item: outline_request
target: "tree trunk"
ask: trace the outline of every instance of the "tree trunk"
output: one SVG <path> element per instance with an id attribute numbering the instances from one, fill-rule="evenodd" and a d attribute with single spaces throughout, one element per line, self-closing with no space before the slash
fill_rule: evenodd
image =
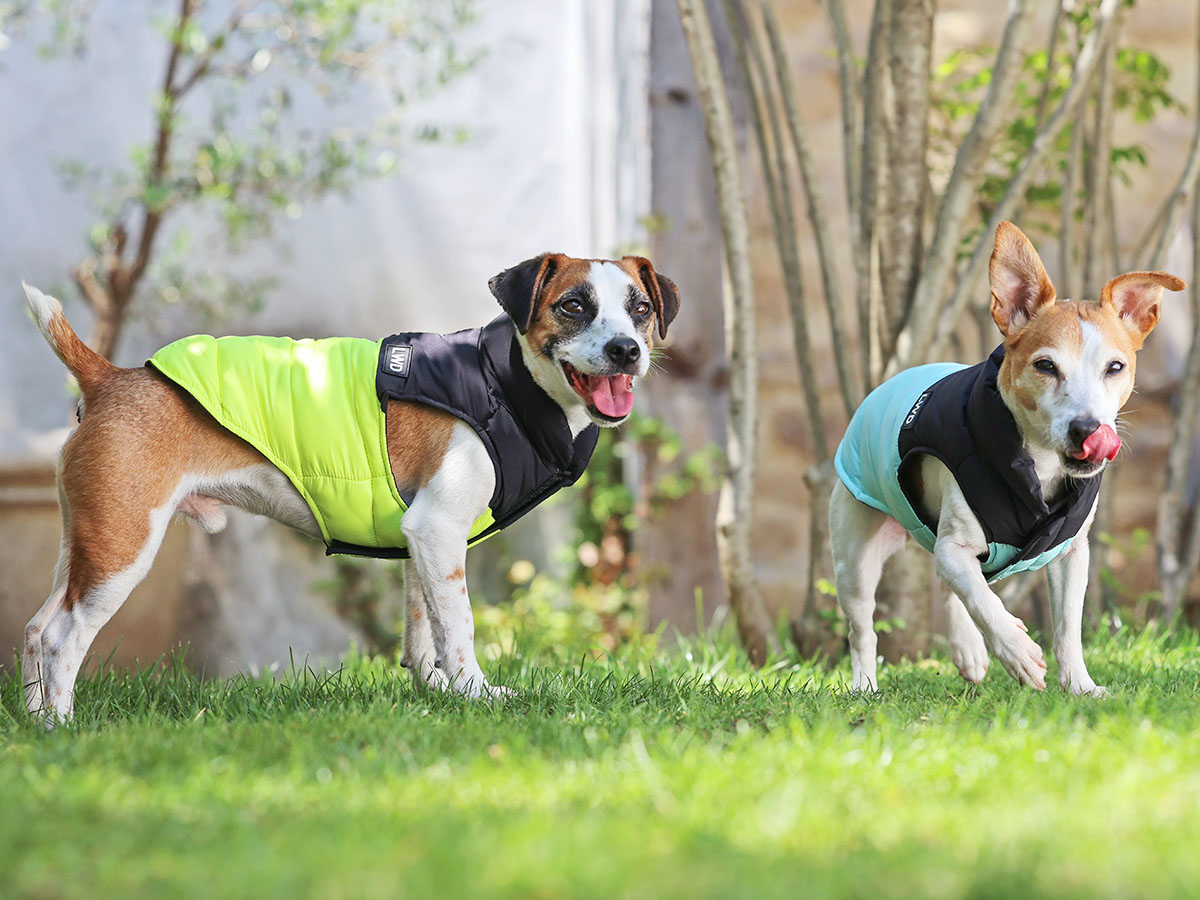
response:
<path id="1" fill-rule="evenodd" d="M 717 514 L 718 550 L 730 605 L 736 617 L 740 638 L 752 662 L 761 665 L 769 652 L 780 648 L 760 595 L 751 550 L 751 535 L 755 504 L 754 496 L 758 413 L 756 330 L 753 277 L 750 265 L 748 223 L 732 117 L 707 13 L 701 0 L 678 0 L 680 17 L 695 73 L 712 161 L 729 285 L 724 297 L 726 352 L 730 366 L 727 446 L 728 468 L 721 491 Z"/>
<path id="2" fill-rule="evenodd" d="M 1197 281 L 1200 276 L 1200 193 L 1193 204 L 1193 265 L 1189 296 L 1192 320 L 1191 342 L 1179 391 L 1176 400 L 1175 420 L 1168 452 L 1164 482 L 1158 510 L 1156 542 L 1156 557 L 1162 595 L 1162 617 L 1169 624 L 1173 623 L 1182 606 L 1189 585 L 1200 561 L 1200 515 L 1194 507 L 1189 513 L 1184 503 L 1189 465 L 1195 456 L 1197 426 L 1200 421 L 1200 285 Z"/>
<path id="3" fill-rule="evenodd" d="M 648 411 L 679 432 L 685 454 L 724 441 L 727 415 L 728 366 L 724 356 L 721 243 L 711 163 L 704 140 L 704 120 L 696 99 L 696 86 L 675 0 L 653 0 L 651 26 L 651 76 L 652 208 L 667 224 L 651 237 L 655 264 L 673 278 L 682 294 L 683 312 L 673 324 L 659 374 L 646 379 L 639 388 Z M 697 591 L 703 602 L 701 628 L 727 600 L 719 566 L 714 528 L 718 496 L 694 492 L 667 506 L 643 524 L 635 535 L 640 579 L 647 589 L 649 628 L 665 621 L 682 628 L 694 621 Z M 713 37 L 727 44 L 727 35 L 719 31 Z"/>
<path id="4" fill-rule="evenodd" d="M 896 0 L 888 40 L 888 66 L 892 88 L 886 99 L 890 109 L 888 142 L 887 185 L 882 201 L 887 210 L 887 228 L 879 233 L 881 262 L 880 269 L 888 342 L 883 351 L 885 357 L 891 353 L 891 343 L 902 327 L 911 303 L 923 256 L 923 232 L 929 180 L 929 167 L 927 156 L 933 13 L 933 0 Z"/>
<path id="5" fill-rule="evenodd" d="M 1014 0 L 1010 6 L 1008 18 L 993 69 L 993 77 L 970 130 L 958 150 L 950 177 L 938 206 L 933 237 L 926 253 L 906 324 L 898 336 L 886 374 L 895 374 L 899 369 L 925 361 L 929 343 L 944 309 L 945 290 L 954 270 L 969 211 L 982 178 L 989 151 L 1004 124 L 1006 111 L 1020 75 L 1025 36 L 1036 5 L 1029 0 Z"/>

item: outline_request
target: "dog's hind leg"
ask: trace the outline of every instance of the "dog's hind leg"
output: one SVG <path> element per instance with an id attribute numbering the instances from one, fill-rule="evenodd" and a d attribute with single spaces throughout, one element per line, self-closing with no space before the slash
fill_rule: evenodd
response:
<path id="1" fill-rule="evenodd" d="M 128 424 L 128 414 L 96 411 L 87 416 L 64 447 L 59 479 L 64 515 L 64 558 L 59 561 L 58 574 L 66 574 L 62 600 L 35 616 L 31 625 L 40 629 L 41 713 L 49 725 L 71 718 L 75 680 L 94 637 L 148 572 L 179 502 L 190 491 L 180 465 Z"/>
<path id="2" fill-rule="evenodd" d="M 54 569 L 51 594 L 25 626 L 22 656 L 22 674 L 27 710 L 32 716 L 39 717 L 44 713 L 45 705 L 42 679 L 43 670 L 42 634 L 47 624 L 61 607 L 66 595 L 70 558 L 69 538 L 70 532 L 70 507 L 62 484 L 61 459 L 56 481 L 62 525 L 59 555 Z"/>
<path id="3" fill-rule="evenodd" d="M 69 552 L 66 533 L 67 527 L 66 509 L 63 505 L 64 533 L 59 557 L 54 572 L 53 585 L 49 597 L 25 626 L 21 665 L 27 710 L 31 715 L 41 716 L 44 706 L 44 699 L 42 687 L 43 656 L 42 651 L 42 634 L 46 625 L 59 610 L 66 595 L 69 564 Z"/>
<path id="4" fill-rule="evenodd" d="M 985 640 L 972 619 L 970 614 L 957 594 L 949 592 L 945 604 L 948 637 L 951 647 L 951 657 L 962 678 L 971 683 L 976 684 L 980 683 L 986 674 L 989 664 L 989 658 Z"/>
<path id="5" fill-rule="evenodd" d="M 416 684 L 441 689 L 447 685 L 448 680 L 443 669 L 436 664 L 437 658 L 428 604 L 424 594 L 414 562 L 409 559 L 403 563 L 405 606 L 405 622 L 402 647 L 401 665 L 411 670 Z"/>
<path id="6" fill-rule="evenodd" d="M 840 481 L 834 487 L 830 505 L 830 531 L 838 602 L 847 619 L 852 670 L 852 689 L 858 691 L 877 691 L 876 668 L 877 639 L 874 629 L 875 592 L 885 561 L 903 546 L 907 533 L 894 518 L 857 501 Z"/>
<path id="7" fill-rule="evenodd" d="M 128 533 L 138 534 L 141 539 L 129 546 L 125 557 L 99 556 L 93 552 L 89 539 L 96 529 L 105 528 L 107 523 L 92 521 L 73 513 L 66 588 L 63 600 L 48 618 L 41 633 L 43 710 L 49 724 L 69 720 L 72 714 L 75 682 L 88 650 L 97 633 L 119 609 L 133 589 L 147 574 L 160 546 L 174 511 L 176 497 L 166 504 L 149 511 L 142 523 L 122 522 L 121 527 Z"/>

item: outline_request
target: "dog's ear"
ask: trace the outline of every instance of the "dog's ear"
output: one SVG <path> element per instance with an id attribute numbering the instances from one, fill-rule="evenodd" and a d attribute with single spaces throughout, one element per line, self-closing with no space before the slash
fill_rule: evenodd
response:
<path id="1" fill-rule="evenodd" d="M 1163 290 L 1180 291 L 1187 287 L 1184 281 L 1170 274 L 1155 271 L 1151 272 L 1129 272 L 1113 278 L 1102 289 L 1099 300 L 1100 304 L 1112 308 L 1133 337 L 1138 348 L 1159 320 Z"/>
<path id="2" fill-rule="evenodd" d="M 504 270 L 489 280 L 489 288 L 507 314 L 511 317 L 521 334 L 525 334 L 531 324 L 540 297 L 557 270 L 559 254 L 546 253 Z"/>
<path id="3" fill-rule="evenodd" d="M 637 256 L 627 256 L 623 258 L 635 267 L 641 282 L 654 307 L 658 325 L 659 339 L 665 339 L 669 325 L 673 322 L 678 312 L 680 304 L 680 297 L 678 289 L 672 280 L 656 272 L 650 260 Z"/>
<path id="4" fill-rule="evenodd" d="M 989 264 L 992 299 L 991 316 L 1006 338 L 1014 338 L 1037 313 L 1052 306 L 1055 301 L 1056 293 L 1032 244 L 1019 228 L 1009 222 L 1001 222 L 997 229 L 994 249 Z"/>

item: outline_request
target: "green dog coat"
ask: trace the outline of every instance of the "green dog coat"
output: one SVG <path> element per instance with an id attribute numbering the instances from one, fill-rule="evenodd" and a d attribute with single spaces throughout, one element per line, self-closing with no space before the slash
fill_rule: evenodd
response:
<path id="1" fill-rule="evenodd" d="M 278 337 L 221 337 L 192 335 L 159 350 L 147 363 L 189 393 L 223 426 L 252 445 L 285 474 L 310 507 L 326 545 L 344 544 L 368 548 L 403 548 L 408 546 L 400 525 L 407 505 L 397 489 L 387 454 L 385 414 L 373 388 L 381 343 L 359 338 L 293 339 Z M 480 538 L 494 520 L 490 511 L 474 523 L 470 540 Z"/>

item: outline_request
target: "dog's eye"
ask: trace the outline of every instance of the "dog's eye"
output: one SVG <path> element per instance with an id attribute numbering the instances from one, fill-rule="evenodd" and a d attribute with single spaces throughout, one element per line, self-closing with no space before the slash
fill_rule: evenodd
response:
<path id="1" fill-rule="evenodd" d="M 633 314 L 637 317 L 644 317 L 650 314 L 651 310 L 651 306 L 648 302 L 642 301 L 634 305 Z"/>
<path id="2" fill-rule="evenodd" d="M 559 306 L 560 310 L 570 316 L 576 316 L 582 314 L 584 310 L 582 303 L 575 299 L 568 299 L 561 302 Z"/>
<path id="3" fill-rule="evenodd" d="M 1113 360 L 1108 365 L 1106 371 L 1106 375 L 1114 375 L 1120 373 L 1125 369 L 1126 365 L 1125 363 L 1119 360 Z"/>
<path id="4" fill-rule="evenodd" d="M 1058 371 L 1055 365 L 1050 359 L 1043 358 L 1035 361 L 1033 365 L 1035 369 L 1046 374 L 1053 375 L 1057 375 Z"/>

